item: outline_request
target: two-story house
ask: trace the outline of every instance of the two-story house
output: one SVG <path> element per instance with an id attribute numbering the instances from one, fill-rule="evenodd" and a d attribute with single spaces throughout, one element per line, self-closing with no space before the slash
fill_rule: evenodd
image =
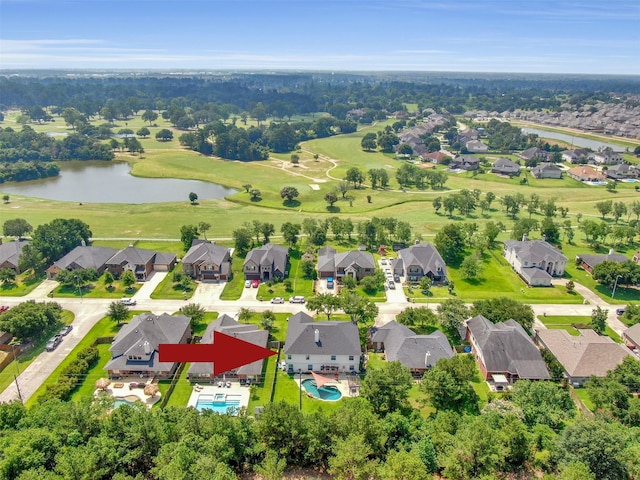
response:
<path id="1" fill-rule="evenodd" d="M 480 163 L 480 159 L 473 155 L 464 154 L 466 155 L 460 155 L 456 157 L 451 161 L 450 168 L 455 169 L 461 169 L 469 171 L 478 170 Z"/>
<path id="2" fill-rule="evenodd" d="M 511 266 L 528 285 L 533 286 L 550 286 L 553 277 L 563 277 L 568 259 L 557 249 L 544 240 L 527 240 L 525 236 L 522 241 L 510 240 L 504 242 L 504 249 L 503 254 Z"/>
<path id="3" fill-rule="evenodd" d="M 351 276 L 357 280 L 360 280 L 365 277 L 371 275 L 375 272 L 375 261 L 373 255 L 368 252 L 359 250 L 337 253 L 336 250 L 330 247 L 324 247 L 319 250 L 318 255 L 317 270 L 319 278 L 326 278 L 331 277 L 340 279 L 346 276 Z"/>
<path id="4" fill-rule="evenodd" d="M 267 244 L 261 247 L 252 249 L 246 256 L 243 265 L 243 271 L 245 280 L 254 280 L 269 281 L 278 278 L 284 278 L 287 272 L 288 248 L 271 244 Z"/>
<path id="5" fill-rule="evenodd" d="M 119 251 L 106 262 L 106 269 L 112 273 L 115 278 L 120 278 L 123 272 L 127 270 L 132 271 L 138 281 L 146 281 L 150 274 L 154 271 L 169 271 L 175 264 L 177 260 L 176 255 L 137 248 L 131 245 Z"/>
<path id="6" fill-rule="evenodd" d="M 362 352 L 357 324 L 347 321 L 314 321 L 313 317 L 303 312 L 299 312 L 288 319 L 288 326 L 286 340 L 283 350 L 288 372 L 293 373 L 297 372 L 336 373 L 357 373 L 360 368 Z"/>
<path id="7" fill-rule="evenodd" d="M 213 244 L 209 242 L 194 240 L 191 247 L 182 259 L 183 269 L 187 275 L 194 279 L 203 281 L 210 280 L 228 280 L 231 270 L 231 257 L 229 248 Z"/>
<path id="8" fill-rule="evenodd" d="M 410 282 L 419 282 L 423 276 L 428 276 L 434 284 L 447 283 L 447 277 L 446 264 L 437 250 L 431 243 L 420 243 L 398 251 L 398 257 L 390 262 L 393 273 L 402 276 L 406 276 L 406 280 Z"/>

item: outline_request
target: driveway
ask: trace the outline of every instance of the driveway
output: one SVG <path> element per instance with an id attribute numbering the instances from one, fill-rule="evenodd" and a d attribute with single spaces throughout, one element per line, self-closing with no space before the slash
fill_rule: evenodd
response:
<path id="1" fill-rule="evenodd" d="M 219 282 L 200 282 L 197 287 L 196 290 L 190 300 L 191 303 L 196 303 L 202 305 L 212 305 L 219 301 L 222 292 L 226 284 L 223 280 Z"/>
<path id="2" fill-rule="evenodd" d="M 165 279 L 169 272 L 152 272 L 148 279 L 144 282 L 136 293 L 133 297 L 137 300 L 141 300 L 150 299 L 153 292 L 160 283 Z"/>

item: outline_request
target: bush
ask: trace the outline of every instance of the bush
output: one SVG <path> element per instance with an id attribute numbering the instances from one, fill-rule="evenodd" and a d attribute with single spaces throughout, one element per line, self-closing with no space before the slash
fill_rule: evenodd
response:
<path id="1" fill-rule="evenodd" d="M 78 352 L 76 359 L 71 362 L 68 366 L 64 368 L 58 381 L 52 385 L 47 385 L 45 393 L 38 398 L 39 403 L 55 398 L 65 401 L 70 399 L 72 393 L 76 387 L 82 384 L 86 375 L 91 368 L 96 365 L 99 359 L 99 352 L 97 348 L 93 347 L 89 347 Z"/>

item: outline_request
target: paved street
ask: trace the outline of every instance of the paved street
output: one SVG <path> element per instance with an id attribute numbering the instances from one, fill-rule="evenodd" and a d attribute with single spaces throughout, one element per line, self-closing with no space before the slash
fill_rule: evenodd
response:
<path id="1" fill-rule="evenodd" d="M 23 402 L 31 397 L 34 393 L 69 353 L 99 320 L 106 315 L 107 307 L 114 299 L 76 298 L 49 298 L 48 294 L 58 285 L 56 281 L 46 280 L 25 297 L 0 297 L 0 304 L 14 306 L 27 300 L 54 300 L 75 314 L 72 331 L 54 352 L 44 352 L 19 375 L 18 382 Z M 225 283 L 200 283 L 191 300 L 154 300 L 149 297 L 151 293 L 167 274 L 156 272 L 150 280 L 140 288 L 134 297 L 137 302 L 136 309 L 152 311 L 157 314 L 166 313 L 174 313 L 187 303 L 197 303 L 207 310 L 221 313 L 234 314 L 243 307 L 259 312 L 270 310 L 277 312 L 295 313 L 301 310 L 306 310 L 305 305 L 285 303 L 281 304 L 272 304 L 267 301 L 259 301 L 256 297 L 258 289 L 252 288 L 244 288 L 240 299 L 236 301 L 223 301 L 219 299 Z M 585 287 L 576 283 L 576 291 L 587 300 L 588 304 L 531 304 L 536 316 L 551 315 L 589 316 L 596 305 L 608 310 L 608 324 L 619 336 L 627 327 L 617 318 L 615 305 L 610 305 Z M 437 309 L 438 304 L 415 304 L 407 302 L 402 288 L 399 284 L 396 290 L 386 290 L 387 302 L 377 304 L 380 311 L 375 325 L 384 325 L 407 307 L 427 306 L 433 310 Z M 0 393 L 0 403 L 18 399 L 18 392 L 14 382 L 4 392 Z M 545 328 L 541 322 L 536 321 L 536 328 Z M 567 280 L 557 280 L 558 284 L 564 285 Z"/>

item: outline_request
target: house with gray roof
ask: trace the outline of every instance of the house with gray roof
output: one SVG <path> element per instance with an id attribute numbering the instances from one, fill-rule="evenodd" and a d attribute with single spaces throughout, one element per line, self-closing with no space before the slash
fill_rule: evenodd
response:
<path id="1" fill-rule="evenodd" d="M 332 277 L 336 279 L 340 279 L 348 275 L 353 277 L 358 281 L 367 276 L 373 275 L 375 271 L 375 261 L 373 255 L 368 252 L 358 250 L 338 253 L 336 250 L 330 247 L 324 247 L 318 251 L 317 273 L 320 278 L 325 278 Z"/>
<path id="2" fill-rule="evenodd" d="M 106 262 L 106 269 L 113 274 L 115 278 L 119 278 L 127 270 L 132 271 L 138 281 L 146 281 L 152 272 L 157 271 L 168 271 L 175 266 L 177 259 L 175 254 L 172 254 L 142 249 L 130 245 L 116 253 Z"/>
<path id="3" fill-rule="evenodd" d="M 446 264 L 437 250 L 431 243 L 420 243 L 398 251 L 398 258 L 391 260 L 391 266 L 393 273 L 402 276 L 406 276 L 407 281 L 412 282 L 419 282 L 423 276 L 428 276 L 434 284 L 441 284 L 447 282 L 447 275 Z"/>
<path id="4" fill-rule="evenodd" d="M 531 172 L 534 177 L 540 179 L 561 179 L 563 172 L 559 167 L 550 162 L 546 162 L 538 165 L 532 168 Z"/>
<path id="5" fill-rule="evenodd" d="M 509 240 L 504 242 L 504 246 L 503 255 L 512 267 L 529 286 L 550 286 L 553 277 L 563 277 L 568 259 L 557 249 L 544 240 L 527 240 L 526 237 L 523 241 Z"/>
<path id="6" fill-rule="evenodd" d="M 213 344 L 214 332 L 219 332 L 262 347 L 267 347 L 269 335 L 269 331 L 258 329 L 255 325 L 249 324 L 241 324 L 229 315 L 225 314 L 220 314 L 217 319 L 208 325 L 200 341 L 201 344 Z M 243 365 L 233 370 L 225 372 L 225 376 L 243 379 L 257 380 L 262 373 L 263 366 L 265 358 L 246 365 Z M 214 381 L 213 368 L 213 363 L 195 362 L 190 365 L 187 374 L 187 378 L 191 381 Z"/>
<path id="7" fill-rule="evenodd" d="M 615 369 L 625 358 L 633 355 L 626 347 L 613 341 L 610 337 L 600 335 L 591 329 L 580 329 L 580 336 L 572 336 L 566 330 L 556 329 L 540 329 L 535 332 L 537 342 L 544 348 L 548 349 L 563 367 L 567 379 L 575 386 L 581 386 L 592 376 L 605 377 L 608 371 Z"/>
<path id="8" fill-rule="evenodd" d="M 484 153 L 488 152 L 489 148 L 486 144 L 479 140 L 473 140 L 466 142 L 465 146 L 469 152 L 478 153 Z"/>
<path id="9" fill-rule="evenodd" d="M 562 152 L 562 160 L 574 164 L 585 164 L 590 162 L 594 160 L 594 153 L 585 149 L 575 149 L 571 150 L 566 150 Z"/>
<path id="10" fill-rule="evenodd" d="M 622 336 L 625 343 L 630 349 L 633 349 L 640 353 L 640 323 L 637 323 L 624 331 Z"/>
<path id="11" fill-rule="evenodd" d="M 19 258 L 25 245 L 30 245 L 30 240 L 16 240 L 5 243 L 0 242 L 0 269 L 5 269 L 5 268 L 13 270 L 16 274 L 20 274 L 19 263 Z"/>
<path id="12" fill-rule="evenodd" d="M 175 372 L 178 364 L 173 362 L 159 362 L 159 344 L 181 344 L 188 343 L 191 336 L 190 319 L 183 315 L 170 315 L 166 313 L 158 315 L 149 312 L 135 316 L 129 323 L 123 325 L 110 346 L 111 359 L 105 367 L 108 372 L 110 378 L 134 376 L 167 378 Z"/>
<path id="13" fill-rule="evenodd" d="M 494 163 L 490 172 L 502 175 L 506 175 L 511 177 L 520 175 L 521 166 L 515 162 L 512 161 L 506 158 L 498 158 Z"/>
<path id="14" fill-rule="evenodd" d="M 516 155 L 523 160 L 528 161 L 535 159 L 543 162 L 549 160 L 550 156 L 548 152 L 537 147 L 532 147 L 521 152 Z"/>
<path id="15" fill-rule="evenodd" d="M 467 332 L 466 337 L 470 343 L 474 357 L 485 380 L 489 380 L 498 375 L 504 375 L 510 384 L 520 379 L 537 380 L 549 379 L 550 376 L 545 363 L 538 348 L 521 325 L 517 321 L 511 319 L 505 322 L 493 323 L 481 314 L 466 321 Z"/>
<path id="16" fill-rule="evenodd" d="M 625 163 L 622 163 L 610 166 L 607 170 L 603 170 L 603 172 L 607 177 L 617 181 L 621 180 L 632 179 L 636 179 L 640 174 L 640 169 L 636 166 Z"/>
<path id="17" fill-rule="evenodd" d="M 581 265 L 587 272 L 592 273 L 593 269 L 596 266 L 605 261 L 610 261 L 618 263 L 621 263 L 629 261 L 629 258 L 621 254 L 617 254 L 611 249 L 608 254 L 578 254 L 576 258 L 580 260 Z"/>
<path id="18" fill-rule="evenodd" d="M 387 362 L 398 361 L 410 369 L 414 375 L 421 376 L 425 371 L 433 366 L 442 358 L 451 358 L 455 355 L 455 351 L 450 344 L 447 338 L 441 331 L 437 330 L 428 335 L 418 335 L 410 329 L 394 320 L 379 328 L 375 327 L 371 329 L 371 340 L 376 350 L 384 352 Z"/>
<path id="19" fill-rule="evenodd" d="M 619 164 L 624 162 L 624 158 L 620 152 L 616 152 L 610 149 L 605 149 L 601 151 L 594 154 L 594 159 L 597 164 L 606 165 L 614 165 Z"/>
<path id="20" fill-rule="evenodd" d="M 54 279 L 59 272 L 65 270 L 73 271 L 93 268 L 101 275 L 106 268 L 106 262 L 114 256 L 117 252 L 115 248 L 92 246 L 78 246 L 55 262 L 45 271 L 49 279 Z"/>
<path id="21" fill-rule="evenodd" d="M 480 159 L 474 155 L 466 154 L 457 156 L 451 161 L 450 168 L 455 169 L 462 169 L 467 171 L 478 170 L 480 163 Z"/>
<path id="22" fill-rule="evenodd" d="M 284 278 L 287 272 L 288 248 L 271 244 L 267 244 L 261 247 L 252 249 L 246 256 L 243 265 L 243 271 L 245 280 L 254 280 L 269 281 L 278 278 Z"/>
<path id="23" fill-rule="evenodd" d="M 286 357 L 287 371 L 292 374 L 299 371 L 306 372 L 314 372 L 323 374 L 332 373 L 354 373 L 359 371 L 362 356 L 362 352 L 357 324 L 347 321 L 314 321 L 313 317 L 303 312 L 299 312 L 288 319 L 288 327 L 286 339 L 283 351 Z"/>
<path id="24" fill-rule="evenodd" d="M 186 274 L 192 278 L 200 281 L 215 280 L 228 280 L 231 270 L 231 256 L 229 248 L 217 245 L 210 242 L 202 241 L 194 241 L 191 247 L 182 259 L 183 268 Z"/>

